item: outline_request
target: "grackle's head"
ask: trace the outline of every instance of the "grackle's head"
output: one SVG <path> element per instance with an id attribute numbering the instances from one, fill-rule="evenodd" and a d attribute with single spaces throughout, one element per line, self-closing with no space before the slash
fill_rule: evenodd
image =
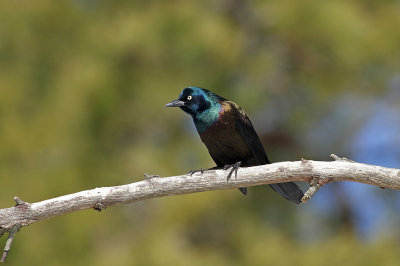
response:
<path id="1" fill-rule="evenodd" d="M 201 131 L 215 122 L 218 118 L 221 107 L 220 101 L 226 100 L 219 96 L 208 90 L 198 87 L 187 87 L 180 93 L 179 98 L 165 105 L 165 107 L 180 107 L 184 111 L 192 116 L 198 130 Z"/>
<path id="2" fill-rule="evenodd" d="M 170 102 L 164 107 L 180 107 L 184 111 L 192 115 L 196 115 L 204 112 L 211 108 L 217 107 L 217 104 L 219 108 L 219 101 L 224 99 L 208 90 L 198 87 L 186 87 L 180 94 L 178 99 Z"/>

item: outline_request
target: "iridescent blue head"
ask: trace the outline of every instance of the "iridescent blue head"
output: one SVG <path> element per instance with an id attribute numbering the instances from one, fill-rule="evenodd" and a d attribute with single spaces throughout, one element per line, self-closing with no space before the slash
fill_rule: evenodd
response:
<path id="1" fill-rule="evenodd" d="M 180 94 L 178 99 L 171 102 L 166 105 L 166 107 L 180 107 L 184 111 L 192 116 L 197 129 L 199 133 L 204 131 L 218 120 L 221 107 L 220 101 L 226 100 L 208 90 L 202 88 L 196 87 L 186 87 Z"/>

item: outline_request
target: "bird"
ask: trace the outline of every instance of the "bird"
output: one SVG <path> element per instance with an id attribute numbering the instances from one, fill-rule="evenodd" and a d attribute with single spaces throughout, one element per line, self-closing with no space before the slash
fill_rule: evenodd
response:
<path id="1" fill-rule="evenodd" d="M 261 165 L 270 163 L 266 153 L 262 144 L 248 116 L 242 108 L 234 102 L 226 99 L 206 89 L 198 87 L 186 87 L 181 92 L 178 99 L 172 101 L 165 105 L 165 107 L 178 107 L 191 116 L 202 141 L 207 148 L 209 153 L 216 164 L 216 166 L 205 170 L 216 169 L 227 169 L 232 168 L 227 178 L 229 179 L 234 171 L 236 176 L 238 167 L 247 167 Z M 293 182 L 270 184 L 271 188 L 289 201 L 299 204 L 304 194 L 300 188 Z M 247 188 L 238 188 L 245 196 L 247 193 Z"/>

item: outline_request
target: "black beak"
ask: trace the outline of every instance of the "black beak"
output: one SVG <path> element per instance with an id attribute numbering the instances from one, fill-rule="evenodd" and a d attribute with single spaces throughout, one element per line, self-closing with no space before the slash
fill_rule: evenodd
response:
<path id="1" fill-rule="evenodd" d="M 164 106 L 167 107 L 181 107 L 185 105 L 185 102 L 177 99 L 178 100 L 174 100 L 169 103 L 166 105 Z"/>

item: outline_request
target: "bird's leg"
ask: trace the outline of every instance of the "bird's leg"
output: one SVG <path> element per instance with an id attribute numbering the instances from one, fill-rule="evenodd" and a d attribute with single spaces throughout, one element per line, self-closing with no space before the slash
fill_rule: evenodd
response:
<path id="1" fill-rule="evenodd" d="M 206 171 L 218 169 L 220 168 L 217 166 L 214 167 L 205 169 L 201 168 L 200 170 L 193 170 L 189 171 L 189 174 L 192 175 L 195 173 L 200 172 L 202 174 Z"/>
<path id="2" fill-rule="evenodd" d="M 241 164 L 241 161 L 239 161 L 231 165 L 225 165 L 223 169 L 226 170 L 230 168 L 232 168 L 227 177 L 227 180 L 228 182 L 234 172 L 235 174 L 235 179 L 237 176 L 237 172 Z"/>

